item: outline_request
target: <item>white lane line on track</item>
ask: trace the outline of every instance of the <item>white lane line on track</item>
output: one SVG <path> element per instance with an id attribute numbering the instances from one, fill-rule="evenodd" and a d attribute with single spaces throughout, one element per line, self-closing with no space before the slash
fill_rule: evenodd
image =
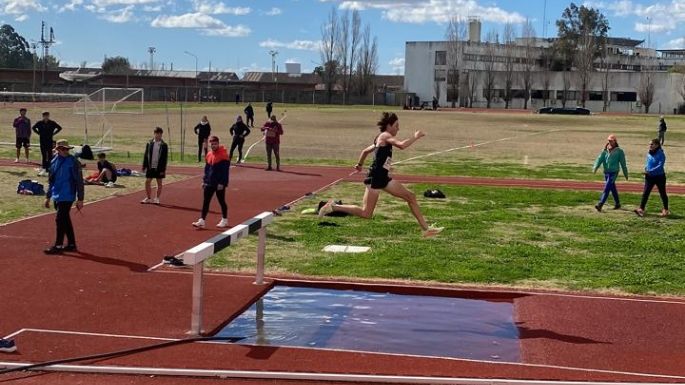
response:
<path id="1" fill-rule="evenodd" d="M 402 357 L 428 358 L 479 363 L 528 367 L 575 371 L 591 373 L 616 374 L 631 376 L 660 378 L 677 379 L 681 379 L 685 380 L 685 376 L 649 373 L 618 371 L 603 369 L 582 368 L 574 367 L 552 365 L 494 361 L 468 359 L 448 357 L 441 357 L 390 353 L 365 352 L 372 354 L 381 354 Z M 173 341 L 178 339 L 168 338 L 144 336 L 111 334 L 107 333 L 80 332 L 72 331 L 46 329 L 24 328 L 10 336 L 15 336 L 23 332 L 49 333 L 60 334 L 69 334 L 74 335 L 119 338 L 138 339 L 166 341 Z M 350 350 L 346 349 L 321 349 L 340 352 L 365 353 L 362 351 Z M 309 350 L 318 348 L 302 347 L 288 347 L 294 349 L 304 349 Z M 206 341 L 199 343 L 215 344 L 218 342 Z M 558 384 L 565 383 L 575 383 L 570 381 L 562 382 L 553 382 Z M 259 345 L 244 344 L 250 346 L 257 346 Z M 523 380 L 522 383 L 530 383 Z M 511 381 L 519 382 L 516 380 L 506 380 Z M 591 381 L 585 384 L 592 384 Z"/>

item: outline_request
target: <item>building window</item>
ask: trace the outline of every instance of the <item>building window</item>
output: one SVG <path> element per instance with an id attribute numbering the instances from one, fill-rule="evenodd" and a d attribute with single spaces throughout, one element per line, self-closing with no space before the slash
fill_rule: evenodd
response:
<path id="1" fill-rule="evenodd" d="M 436 51 L 435 54 L 435 65 L 446 65 L 447 63 L 447 58 L 446 51 Z"/>
<path id="2" fill-rule="evenodd" d="M 446 70 L 436 69 L 434 73 L 434 81 L 445 81 L 446 79 Z"/>
<path id="3" fill-rule="evenodd" d="M 588 94 L 588 100 L 593 101 L 602 101 L 603 99 L 603 92 L 599 91 L 590 91 Z"/>
<path id="4" fill-rule="evenodd" d="M 611 101 L 629 102 L 633 102 L 637 101 L 637 93 L 635 92 L 612 92 L 611 95 Z"/>

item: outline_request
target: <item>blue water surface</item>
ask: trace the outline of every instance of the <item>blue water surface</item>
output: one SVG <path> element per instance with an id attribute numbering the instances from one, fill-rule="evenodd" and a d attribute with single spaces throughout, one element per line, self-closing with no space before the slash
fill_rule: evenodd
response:
<path id="1" fill-rule="evenodd" d="M 513 304 L 506 302 L 489 302 L 484 300 L 429 296 L 405 295 L 360 291 L 281 286 L 276 286 L 219 332 L 217 336 L 248 337 L 240 343 L 270 346 L 306 347 L 460 358 L 495 361 L 520 362 L 519 334 L 513 319 Z"/>

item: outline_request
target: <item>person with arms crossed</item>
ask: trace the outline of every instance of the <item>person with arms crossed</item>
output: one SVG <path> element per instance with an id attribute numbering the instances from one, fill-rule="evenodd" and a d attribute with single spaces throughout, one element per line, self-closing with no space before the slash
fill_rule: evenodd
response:
<path id="1" fill-rule="evenodd" d="M 198 162 L 202 162 L 202 152 L 206 156 L 208 149 L 208 145 L 207 141 L 211 133 L 211 126 L 208 120 L 207 116 L 203 116 L 198 124 L 194 128 L 195 133 L 198 137 Z"/>
<path id="2" fill-rule="evenodd" d="M 50 166 L 50 162 L 53 156 L 53 148 L 54 136 L 62 130 L 62 127 L 54 121 L 50 119 L 50 113 L 46 111 L 42 115 L 42 120 L 38 121 L 32 128 L 33 131 L 39 135 L 40 148 L 42 160 L 42 168 L 38 175 L 42 176 L 46 174 Z"/>
<path id="3" fill-rule="evenodd" d="M 235 123 L 230 127 L 229 132 L 232 137 L 232 141 L 229 154 L 229 161 L 232 161 L 234 151 L 237 147 L 238 151 L 238 157 L 237 164 L 242 163 L 243 153 L 243 147 L 246 137 L 250 134 L 250 130 L 246 124 L 242 122 L 242 117 L 238 115 Z"/>
<path id="4" fill-rule="evenodd" d="M 163 186 L 162 182 L 165 177 L 168 157 L 168 145 L 162 139 L 163 129 L 157 126 L 153 132 L 154 136 L 146 145 L 142 169 L 146 176 L 145 188 L 146 192 L 146 197 L 140 202 L 144 204 L 151 203 L 159 205 Z M 157 187 L 156 197 L 152 199 L 152 192 L 151 183 L 152 179 L 156 179 Z"/>

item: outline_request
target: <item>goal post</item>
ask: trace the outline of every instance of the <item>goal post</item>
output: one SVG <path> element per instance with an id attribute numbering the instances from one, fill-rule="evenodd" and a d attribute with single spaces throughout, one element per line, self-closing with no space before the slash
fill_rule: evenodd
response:
<path id="1" fill-rule="evenodd" d="M 103 88 L 84 96 L 74 103 L 74 114 L 80 114 L 96 115 L 99 114 L 140 114 L 144 113 L 144 93 L 142 88 Z"/>

